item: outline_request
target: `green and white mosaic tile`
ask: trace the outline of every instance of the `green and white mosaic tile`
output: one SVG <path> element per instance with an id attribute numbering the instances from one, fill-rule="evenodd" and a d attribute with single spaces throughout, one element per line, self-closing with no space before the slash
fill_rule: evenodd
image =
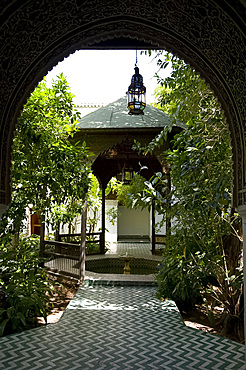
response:
<path id="1" fill-rule="evenodd" d="M 244 346 L 228 339 L 205 333 L 186 327 L 176 306 L 172 301 L 161 302 L 155 298 L 155 288 L 146 286 L 101 286 L 93 286 L 81 287 L 67 308 L 64 314 L 58 323 L 15 334 L 0 338 L 0 369 L 70 369 L 108 369 L 112 370 L 120 369 L 124 370 L 131 369 L 207 369 L 211 370 L 218 369 L 245 369 L 244 354 Z"/>

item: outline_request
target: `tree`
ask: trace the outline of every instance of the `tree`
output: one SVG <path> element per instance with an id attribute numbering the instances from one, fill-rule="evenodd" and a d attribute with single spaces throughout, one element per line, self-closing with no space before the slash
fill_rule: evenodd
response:
<path id="1" fill-rule="evenodd" d="M 12 202 L 6 216 L 14 217 L 14 221 L 11 226 L 18 232 L 24 219 L 25 210 L 30 204 L 33 211 L 48 217 L 54 206 L 58 207 L 66 205 L 66 222 L 70 209 L 71 213 L 70 218 L 73 218 L 81 207 L 86 195 L 88 187 L 88 153 L 85 143 L 72 142 L 74 134 L 77 130 L 76 125 L 79 115 L 73 104 L 73 96 L 62 73 L 52 84 L 51 88 L 47 87 L 45 78 L 36 88 L 28 100 L 18 121 L 13 147 L 12 168 Z M 61 212 L 56 211 L 56 216 L 61 218 Z"/>
<path id="2" fill-rule="evenodd" d="M 75 111 L 70 91 L 65 77 L 61 74 L 52 84 L 51 88 L 47 87 L 45 79 L 39 84 L 28 100 L 18 121 L 13 147 L 12 168 L 12 201 L 1 222 L 0 239 L 0 286 L 3 300 L 0 300 L 0 336 L 6 332 L 10 333 L 27 327 L 31 318 L 38 316 L 46 317 L 46 303 L 51 292 L 45 270 L 40 267 L 39 240 L 34 237 L 18 236 L 26 222 L 26 208 L 30 207 L 42 216 L 46 216 L 49 221 L 53 218 L 55 222 L 68 222 L 81 212 L 89 184 L 88 153 L 85 143 L 72 142 L 73 136 L 76 131 L 76 124 L 79 114 Z"/>
<path id="3" fill-rule="evenodd" d="M 231 204 L 232 183 L 230 139 L 222 109 L 212 91 L 193 69 L 175 56 L 159 52 L 157 56 L 157 65 L 161 68 L 165 68 L 170 63 L 172 67 L 172 72 L 170 77 L 163 79 L 156 75 L 159 85 L 156 90 L 157 102 L 155 106 L 169 114 L 174 122 L 178 119 L 186 123 L 187 128 L 173 138 L 170 149 L 165 153 L 166 160 L 171 169 L 172 192 L 169 194 L 171 205 L 170 209 L 163 193 L 166 185 L 166 179 L 159 174 L 150 181 L 145 183 L 144 193 L 132 194 L 130 199 L 134 199 L 135 203 L 145 201 L 147 206 L 154 199 L 160 212 L 170 214 L 174 221 L 172 227 L 172 234 L 168 237 L 162 264 L 157 278 L 159 286 L 159 296 L 176 300 L 180 307 L 190 307 L 203 298 L 207 304 L 209 316 L 212 319 L 212 308 L 216 305 L 222 306 L 224 311 L 223 319 L 225 330 L 234 331 L 234 336 L 242 340 L 242 245 L 240 221 Z M 163 132 L 149 144 L 148 149 L 152 150 L 166 139 L 167 131 Z"/>

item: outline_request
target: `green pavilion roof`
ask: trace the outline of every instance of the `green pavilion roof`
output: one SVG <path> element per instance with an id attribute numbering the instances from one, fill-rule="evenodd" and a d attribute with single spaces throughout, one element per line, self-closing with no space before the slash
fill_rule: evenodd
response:
<path id="1" fill-rule="evenodd" d="M 143 115 L 129 115 L 127 105 L 127 97 L 122 97 L 116 101 L 94 111 L 83 117 L 79 122 L 78 126 L 82 129 L 127 129 L 161 128 L 166 126 L 170 126 L 172 122 L 170 118 L 167 114 L 156 108 L 148 104 L 147 104 Z M 185 128 L 185 125 L 181 121 L 176 121 L 174 126 L 182 128 Z"/>

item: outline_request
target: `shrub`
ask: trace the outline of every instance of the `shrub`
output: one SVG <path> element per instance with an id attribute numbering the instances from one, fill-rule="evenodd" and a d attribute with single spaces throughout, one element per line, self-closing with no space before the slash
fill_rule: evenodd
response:
<path id="1" fill-rule="evenodd" d="M 2 248 L 1 252 L 0 261 L 2 266 L 0 272 L 0 281 L 3 299 L 0 302 L 0 336 L 22 330 L 26 328 L 35 321 L 36 316 L 47 318 L 46 304 L 51 293 L 51 286 L 49 285 L 46 273 L 44 269 L 40 267 L 39 246 L 38 237 L 21 237 L 17 247 L 13 248 Z"/>

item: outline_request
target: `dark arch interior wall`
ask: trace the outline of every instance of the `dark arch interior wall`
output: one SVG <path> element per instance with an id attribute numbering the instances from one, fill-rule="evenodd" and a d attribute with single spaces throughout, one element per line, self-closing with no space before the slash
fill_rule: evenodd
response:
<path id="1" fill-rule="evenodd" d="M 215 91 L 225 111 L 231 135 L 234 177 L 234 206 L 246 205 L 245 122 L 245 29 L 246 9 L 242 1 L 198 0 L 182 1 L 178 0 L 140 1 L 130 2 L 126 0 L 117 1 L 95 0 L 90 1 L 74 0 L 21 0 L 2 0 L 0 18 L 1 30 L 0 57 L 1 62 L 0 69 L 1 82 L 0 87 L 0 141 L 1 145 L 0 178 L 0 206 L 10 203 L 11 191 L 10 183 L 11 175 L 11 148 L 15 125 L 21 109 L 30 93 L 46 73 L 55 65 L 77 49 L 90 48 L 139 48 L 166 49 L 176 54 L 197 69 Z"/>

